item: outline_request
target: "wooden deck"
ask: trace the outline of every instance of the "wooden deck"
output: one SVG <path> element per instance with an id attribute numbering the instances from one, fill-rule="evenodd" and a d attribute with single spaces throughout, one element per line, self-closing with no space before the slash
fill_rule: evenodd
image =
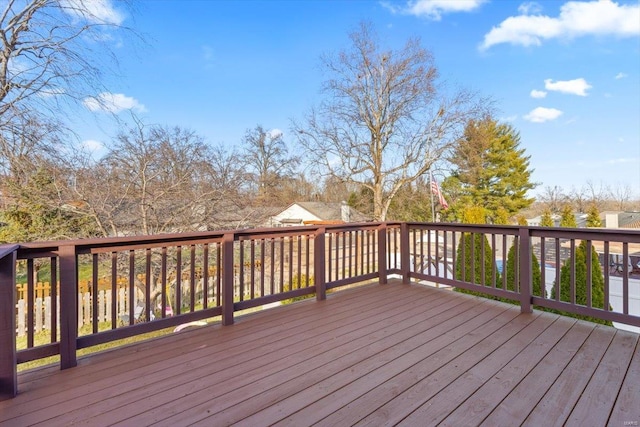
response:
<path id="1" fill-rule="evenodd" d="M 233 326 L 209 326 L 80 359 L 78 367 L 63 371 L 49 367 L 20 374 L 19 396 L 0 403 L 0 425 L 22 426 L 111 425 L 135 426 L 226 425 L 256 426 L 273 425 L 307 426 L 388 425 L 424 426 L 429 425 L 548 425 L 613 426 L 637 425 L 640 421 L 640 345 L 636 334 L 547 313 L 519 314 L 519 307 L 439 289 L 395 283 L 374 285 L 335 293 L 322 302 L 311 300 L 240 317 Z"/>

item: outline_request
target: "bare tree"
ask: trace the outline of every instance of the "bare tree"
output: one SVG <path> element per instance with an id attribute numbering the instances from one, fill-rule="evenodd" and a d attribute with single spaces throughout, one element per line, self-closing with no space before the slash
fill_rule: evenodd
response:
<path id="1" fill-rule="evenodd" d="M 109 46 L 115 30 L 121 29 L 123 15 L 112 7 L 108 1 L 76 0 L 8 0 L 0 12 L 0 134 L 2 142 L 6 142 L 8 134 L 19 133 L 25 121 L 36 120 L 41 123 L 56 122 L 56 129 L 60 129 L 61 106 L 70 100 L 72 104 L 91 96 L 99 103 L 105 99 L 95 96 L 104 89 L 102 83 L 103 76 L 117 61 Z"/>
<path id="2" fill-rule="evenodd" d="M 133 234 L 149 234 L 210 229 L 216 226 L 228 212 L 237 210 L 244 176 L 236 155 L 227 153 L 221 148 L 211 148 L 195 133 L 178 127 L 172 128 L 153 126 L 147 128 L 138 120 L 136 126 L 119 135 L 105 158 L 95 164 L 88 162 L 77 171 L 74 192 L 76 200 L 74 204 L 75 210 L 91 217 L 104 235 Z"/>
<path id="3" fill-rule="evenodd" d="M 327 99 L 308 114 L 304 123 L 293 123 L 294 130 L 321 173 L 369 188 L 373 195 L 374 218 L 384 221 L 391 202 L 400 188 L 422 176 L 452 145 L 469 119 L 480 116 L 483 109 L 474 95 L 466 91 L 457 91 L 449 95 L 438 79 L 438 72 L 430 52 L 423 48 L 417 39 L 409 40 L 401 50 L 384 50 L 379 44 L 374 30 L 367 24 L 361 24 L 360 29 L 350 35 L 351 47 L 335 55 L 322 57 L 322 66 L 329 75 L 323 86 Z"/>
<path id="4" fill-rule="evenodd" d="M 619 211 L 624 211 L 628 202 L 629 202 L 633 193 L 630 184 L 619 184 L 610 189 L 610 196 L 615 203 Z"/>
<path id="5" fill-rule="evenodd" d="M 544 207 L 554 214 L 559 214 L 562 210 L 563 206 L 567 204 L 568 200 L 568 196 L 564 193 L 561 187 L 556 186 L 552 187 L 550 186 L 546 186 L 543 191 L 543 193 L 538 196 L 538 200 L 541 202 Z"/>
<path id="6" fill-rule="evenodd" d="M 278 189 L 285 181 L 290 181 L 299 162 L 299 158 L 290 154 L 284 141 L 282 132 L 275 130 L 268 131 L 258 124 L 253 130 L 247 130 L 243 142 L 243 160 L 253 175 L 253 180 L 257 188 L 258 199 L 262 202 L 269 202 L 278 199 Z"/>

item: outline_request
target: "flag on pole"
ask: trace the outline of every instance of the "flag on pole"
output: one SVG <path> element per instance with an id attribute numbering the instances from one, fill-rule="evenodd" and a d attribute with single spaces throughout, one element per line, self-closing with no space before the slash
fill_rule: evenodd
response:
<path id="1" fill-rule="evenodd" d="M 445 199 L 436 180 L 434 180 L 432 176 L 431 179 L 431 190 L 434 195 L 438 197 L 438 201 L 440 205 L 441 205 L 443 209 L 447 209 L 448 208 L 448 204 Z"/>

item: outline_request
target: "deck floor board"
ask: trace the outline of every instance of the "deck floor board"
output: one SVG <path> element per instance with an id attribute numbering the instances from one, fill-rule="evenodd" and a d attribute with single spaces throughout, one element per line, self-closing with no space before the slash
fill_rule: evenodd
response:
<path id="1" fill-rule="evenodd" d="M 259 426 L 412 425 L 520 425 L 598 424 L 629 425 L 640 421 L 640 361 L 638 335 L 545 312 L 521 314 L 517 306 L 419 285 L 403 285 L 393 279 L 388 285 L 370 285 L 329 294 L 327 301 L 306 301 L 238 317 L 234 326 L 212 325 L 81 358 L 76 368 L 61 371 L 54 366 L 19 373 L 19 396 L 0 403 L 0 426 L 133 425 L 139 426 L 218 425 Z"/>

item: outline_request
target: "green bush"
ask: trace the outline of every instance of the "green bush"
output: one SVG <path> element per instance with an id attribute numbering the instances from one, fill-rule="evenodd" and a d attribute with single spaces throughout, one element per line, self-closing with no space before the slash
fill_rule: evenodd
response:
<path id="1" fill-rule="evenodd" d="M 575 254 L 575 304 L 586 306 L 587 301 L 586 286 L 587 267 L 586 262 L 586 242 L 582 241 L 576 249 Z M 591 290 L 592 302 L 592 307 L 604 309 L 604 279 L 597 253 L 593 247 L 591 249 L 591 266 L 592 286 Z M 570 302 L 571 260 L 569 257 L 563 264 L 561 268 L 560 279 L 560 300 L 564 302 Z M 559 312 L 564 315 L 597 323 L 612 326 L 612 322 L 578 314 Z M 554 286 L 550 297 L 555 300 L 555 281 Z"/>
<path id="2" fill-rule="evenodd" d="M 457 249 L 455 272 L 455 279 L 467 282 L 488 286 L 492 285 L 494 270 L 496 274 L 496 280 L 500 282 L 500 275 L 493 260 L 493 251 L 485 235 L 478 233 L 463 233 L 460 244 Z M 475 291 L 472 291 L 456 287 L 456 291 L 469 294 L 495 299 L 498 298 Z M 472 254 L 473 256 L 473 269 L 472 266 Z M 473 255 L 472 252 L 472 244 L 473 246 Z M 484 277 L 483 274 L 483 266 L 484 268 Z"/>
<path id="3" fill-rule="evenodd" d="M 516 286 L 516 270 L 518 266 L 519 259 L 516 256 L 516 246 L 515 244 L 509 249 L 506 262 L 504 266 L 503 273 L 506 277 L 506 289 L 517 293 L 519 290 Z M 547 296 L 541 283 L 541 279 L 540 264 L 535 254 L 531 251 L 532 282 L 531 284 L 532 294 L 536 296 Z"/>

